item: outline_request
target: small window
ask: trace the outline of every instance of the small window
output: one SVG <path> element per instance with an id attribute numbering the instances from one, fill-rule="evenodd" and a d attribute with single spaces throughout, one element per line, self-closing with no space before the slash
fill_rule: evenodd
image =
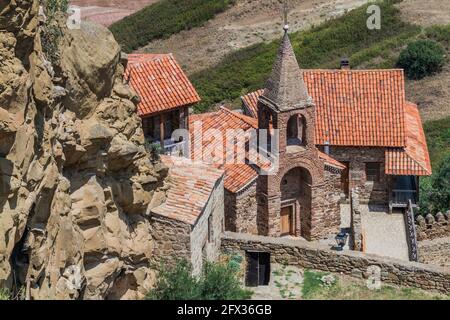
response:
<path id="1" fill-rule="evenodd" d="M 378 182 L 380 181 L 380 163 L 374 162 L 370 163 L 366 163 L 366 179 L 367 181 Z"/>
<path id="2" fill-rule="evenodd" d="M 213 237 L 212 232 L 213 234 L 213 227 L 212 223 L 213 219 L 212 221 L 213 216 L 211 214 L 208 219 L 208 242 L 212 242 Z"/>

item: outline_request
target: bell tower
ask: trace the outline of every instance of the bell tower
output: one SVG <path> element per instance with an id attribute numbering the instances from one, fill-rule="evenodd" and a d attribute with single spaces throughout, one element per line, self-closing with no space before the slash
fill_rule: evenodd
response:
<path id="1" fill-rule="evenodd" d="M 259 234 L 273 236 L 291 235 L 311 239 L 311 234 L 314 186 L 323 180 L 324 163 L 319 158 L 318 150 L 314 142 L 315 116 L 315 106 L 308 92 L 303 75 L 294 52 L 288 33 L 289 27 L 287 21 L 287 7 L 285 2 L 285 11 L 284 35 L 270 76 L 266 84 L 265 90 L 258 102 L 258 129 L 265 130 L 272 128 L 273 134 L 278 134 L 279 148 L 278 162 L 279 166 L 278 171 L 267 175 L 260 175 L 258 179 L 258 212 L 257 217 Z"/>

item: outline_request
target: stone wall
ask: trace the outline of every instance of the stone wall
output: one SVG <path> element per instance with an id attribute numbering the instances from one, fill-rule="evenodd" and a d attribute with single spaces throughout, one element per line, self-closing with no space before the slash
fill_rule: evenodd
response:
<path id="1" fill-rule="evenodd" d="M 243 233 L 258 234 L 257 217 L 256 183 L 256 180 L 236 194 L 225 190 L 225 229 L 228 231 Z"/>
<path id="2" fill-rule="evenodd" d="M 381 270 L 381 282 L 398 285 L 415 287 L 427 290 L 433 290 L 445 293 L 450 293 L 450 268 L 446 268 L 414 262 L 410 262 L 353 251 L 334 251 L 325 246 L 315 243 L 284 238 L 275 238 L 232 233 L 226 232 L 222 239 L 222 252 L 227 253 L 238 253 L 245 257 L 245 251 L 252 250 L 262 251 L 271 253 L 271 262 L 285 264 L 337 273 L 341 273 L 357 277 L 369 277 L 369 266 L 378 266 Z"/>
<path id="3" fill-rule="evenodd" d="M 358 189 L 356 188 L 351 191 L 350 196 L 351 197 L 350 201 L 351 211 L 351 245 L 353 250 L 358 251 L 364 251 L 364 246 L 362 228 L 362 218 L 359 203 L 359 196 Z"/>
<path id="4" fill-rule="evenodd" d="M 449 222 L 450 210 L 445 213 L 446 214 L 439 213 L 434 216 L 429 213 L 426 217 L 420 216 L 416 216 L 416 225 L 417 237 L 419 241 L 429 239 L 429 240 L 439 238 L 446 237 L 450 237 L 450 224 Z"/>
<path id="5" fill-rule="evenodd" d="M 418 242 L 419 262 L 436 265 L 448 267 L 450 268 L 450 236 L 445 238 L 439 238 L 431 240 L 424 240 Z"/>
<path id="6" fill-rule="evenodd" d="M 313 202 L 312 211 L 315 213 L 312 217 L 312 221 L 311 238 L 314 239 L 322 238 L 329 235 L 338 233 L 340 229 L 340 208 L 341 190 L 340 185 L 341 175 L 341 171 L 333 171 L 326 169 L 324 175 L 324 181 L 323 185 L 318 186 L 313 189 Z"/>
<path id="7" fill-rule="evenodd" d="M 221 242 L 221 235 L 223 231 L 224 217 L 224 196 L 223 179 L 221 179 L 214 189 L 208 202 L 204 209 L 203 213 L 195 225 L 191 234 L 190 247 L 191 245 L 191 260 L 194 274 L 200 274 L 202 270 L 204 260 L 212 261 L 216 260 L 219 254 Z"/>
<path id="8" fill-rule="evenodd" d="M 216 260 L 219 255 L 224 222 L 224 196 L 223 179 L 221 179 L 214 188 L 208 201 L 204 208 L 202 214 L 194 226 L 186 223 L 158 215 L 153 213 L 151 217 L 152 234 L 155 241 L 152 267 L 157 268 L 163 260 L 168 264 L 173 263 L 175 259 L 183 258 L 191 261 L 193 274 L 197 275 L 201 273 L 204 260 L 212 261 Z"/>
<path id="9" fill-rule="evenodd" d="M 152 267 L 156 269 L 159 267 L 162 261 L 173 264 L 174 258 L 187 259 L 189 260 L 191 256 L 190 250 L 191 250 L 190 238 L 191 230 L 191 226 L 185 223 L 157 215 L 152 215 L 151 220 L 151 228 L 154 241 L 154 246 L 152 260 L 153 260 Z"/>
<path id="10" fill-rule="evenodd" d="M 360 199 L 361 203 L 374 203 L 387 204 L 389 200 L 389 187 L 390 179 L 385 173 L 385 148 L 353 147 L 344 147 L 332 146 L 330 149 L 330 155 L 340 162 L 349 162 L 349 186 L 350 190 L 358 186 L 360 190 Z M 380 162 L 380 181 L 377 182 L 366 181 L 365 166 L 365 162 Z"/>

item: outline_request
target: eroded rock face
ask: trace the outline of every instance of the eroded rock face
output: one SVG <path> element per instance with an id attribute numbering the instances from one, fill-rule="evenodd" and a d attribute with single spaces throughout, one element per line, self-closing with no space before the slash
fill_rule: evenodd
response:
<path id="1" fill-rule="evenodd" d="M 16 291 L 23 287 L 26 296 L 33 299 L 100 299 L 141 298 L 153 281 L 153 275 L 149 267 L 152 256 L 152 238 L 146 212 L 149 205 L 156 206 L 164 201 L 166 169 L 146 152 L 140 120 L 136 114 L 135 95 L 122 81 L 124 69 L 120 62 L 120 49 L 107 29 L 84 22 L 80 30 L 68 30 L 61 16 L 51 23 L 62 32 L 57 41 L 57 61 L 50 59 L 43 40 L 50 24 L 39 12 L 39 0 L 0 0 L 0 287 L 7 287 Z"/>

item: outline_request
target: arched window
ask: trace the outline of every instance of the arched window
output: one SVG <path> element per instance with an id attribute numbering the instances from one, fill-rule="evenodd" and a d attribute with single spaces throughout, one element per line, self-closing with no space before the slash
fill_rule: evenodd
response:
<path id="1" fill-rule="evenodd" d="M 293 145 L 299 145 L 304 146 L 307 144 L 306 137 L 306 120 L 304 116 L 300 115 L 292 115 L 288 121 L 287 126 L 286 132 L 287 144 L 288 146 Z"/>

